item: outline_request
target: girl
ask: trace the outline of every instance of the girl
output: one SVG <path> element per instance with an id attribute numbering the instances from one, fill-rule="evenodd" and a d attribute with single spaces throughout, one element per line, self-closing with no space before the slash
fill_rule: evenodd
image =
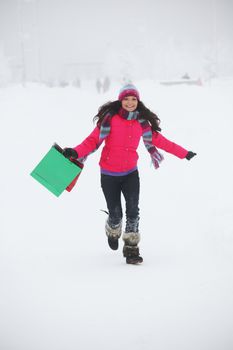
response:
<path id="1" fill-rule="evenodd" d="M 163 157 L 156 148 L 157 147 L 182 159 L 185 158 L 189 160 L 197 154 L 187 150 L 165 138 L 160 132 L 160 119 L 144 105 L 140 99 L 139 93 L 134 85 L 128 84 L 121 89 L 117 100 L 113 102 L 109 102 L 100 107 L 98 113 L 93 119 L 97 121 L 97 125 L 90 135 L 80 144 L 73 148 L 65 148 L 63 152 L 64 156 L 68 158 L 77 158 L 82 161 L 91 153 L 95 151 L 105 141 L 99 164 L 101 171 L 101 186 L 106 200 L 108 211 L 108 218 L 105 225 L 105 229 L 110 248 L 114 250 L 118 250 L 118 241 L 122 233 L 122 217 L 121 192 L 125 198 L 126 208 L 126 223 L 124 232 L 122 237 L 124 242 L 123 254 L 126 259 L 126 263 L 133 264 L 141 263 L 143 260 L 139 253 L 139 249 L 138 244 L 140 240 L 139 227 L 139 178 L 137 166 L 138 155 L 137 150 L 141 136 L 145 146 L 151 157 L 154 167 L 158 168 Z"/>

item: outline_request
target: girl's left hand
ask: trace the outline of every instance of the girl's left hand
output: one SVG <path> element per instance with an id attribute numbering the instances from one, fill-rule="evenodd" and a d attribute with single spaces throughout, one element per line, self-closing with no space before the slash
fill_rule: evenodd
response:
<path id="1" fill-rule="evenodd" d="M 188 151 L 188 152 L 185 158 L 188 160 L 191 160 L 194 156 L 198 155 L 197 154 L 191 151 Z"/>

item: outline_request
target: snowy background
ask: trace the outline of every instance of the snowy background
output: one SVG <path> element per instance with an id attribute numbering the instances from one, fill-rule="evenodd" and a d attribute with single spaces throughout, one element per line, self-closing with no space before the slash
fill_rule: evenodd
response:
<path id="1" fill-rule="evenodd" d="M 0 350 L 119 350 L 131 348 L 135 350 L 233 350 L 233 302 L 233 166 L 231 153 L 233 148 L 232 128 L 233 104 L 233 55 L 232 2 L 228 0 L 198 0 L 154 1 L 150 0 L 129 2 L 100 0 L 96 3 L 86 0 L 0 0 L 0 146 L 1 152 L 0 309 Z M 94 128 L 92 120 L 101 104 L 116 99 L 122 83 L 129 80 L 138 87 L 143 102 L 160 116 L 163 136 L 198 154 L 192 161 L 182 160 L 164 152 L 165 159 L 158 171 L 154 170 L 143 144 L 139 148 L 139 168 L 141 183 L 140 211 L 141 253 L 145 261 L 139 266 L 126 265 L 122 255 L 122 241 L 117 252 L 109 250 L 104 230 L 106 215 L 99 209 L 107 209 L 100 185 L 99 162 L 100 150 L 89 158 L 75 188 L 57 198 L 33 179 L 29 174 L 55 141 L 63 147 L 78 145 Z M 96 84 L 99 79 L 102 84 L 108 78 L 111 86 L 98 92 Z M 187 85 L 200 79 L 201 85 Z M 191 79 L 181 79 L 186 72 Z"/>
<path id="2" fill-rule="evenodd" d="M 209 79 L 215 77 L 233 75 L 233 27 L 232 23 L 233 9 L 233 2 L 229 0 L 136 0 L 132 1 L 116 0 L 99 0 L 95 3 L 91 0 L 0 0 L 0 85 L 9 81 L 39 81 L 50 85 L 86 79 L 103 79 L 107 76 L 112 79 L 168 79 L 182 77 L 186 72 L 193 78 L 202 78 Z"/>
<path id="3" fill-rule="evenodd" d="M 1 195 L 0 294 L 0 342 L 2 350 L 93 349 L 123 349 L 128 348 L 152 350 L 189 349 L 231 350 L 233 346 L 232 326 L 233 308 L 233 229 L 232 208 L 233 204 L 232 123 L 233 107 L 232 102 L 233 80 L 216 80 L 209 86 L 165 87 L 151 81 L 137 82 L 143 100 L 161 116 L 163 135 L 199 154 L 191 161 L 181 160 L 169 154 L 157 172 L 151 167 L 148 155 L 142 144 L 139 150 L 140 157 L 139 166 L 141 182 L 141 252 L 145 262 L 140 266 L 127 266 L 122 256 L 122 242 L 118 252 L 110 251 L 104 232 L 105 215 L 99 209 L 106 209 L 101 189 L 98 163 L 100 151 L 89 157 L 78 183 L 71 193 L 65 192 L 58 199 L 28 175 L 55 140 L 62 146 L 75 146 L 93 129 L 92 117 L 101 103 L 115 96 L 119 87 L 115 85 L 109 94 L 99 96 L 88 84 L 82 91 L 72 88 L 50 88 L 29 84 L 26 88 L 15 86 L 0 90 L 1 139 L 2 161 L 1 180 L 2 186 Z"/>

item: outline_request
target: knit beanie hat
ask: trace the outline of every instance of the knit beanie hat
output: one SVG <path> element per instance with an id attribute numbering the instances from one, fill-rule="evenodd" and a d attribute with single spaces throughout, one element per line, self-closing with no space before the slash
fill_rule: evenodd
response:
<path id="1" fill-rule="evenodd" d="M 118 100 L 122 101 L 125 97 L 129 96 L 133 96 L 137 98 L 139 101 L 140 99 L 139 93 L 138 91 L 134 85 L 132 84 L 128 84 L 124 86 L 120 89 L 120 90 L 118 98 Z"/>

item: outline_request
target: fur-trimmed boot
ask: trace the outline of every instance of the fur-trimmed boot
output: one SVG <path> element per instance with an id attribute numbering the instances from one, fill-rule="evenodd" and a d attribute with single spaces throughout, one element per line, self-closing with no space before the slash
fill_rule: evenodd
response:
<path id="1" fill-rule="evenodd" d="M 136 264 L 141 263 L 143 262 L 143 258 L 141 257 L 139 253 L 139 249 L 138 244 L 140 240 L 140 236 L 139 232 L 125 232 L 122 237 L 124 242 L 123 252 L 123 256 L 126 257 L 126 263 L 129 264 Z"/>
<path id="2" fill-rule="evenodd" d="M 108 242 L 109 246 L 112 250 L 117 250 L 119 245 L 118 241 L 121 235 L 122 231 L 122 222 L 116 225 L 110 225 L 108 220 L 107 219 L 105 226 L 105 231 L 108 238 Z"/>

